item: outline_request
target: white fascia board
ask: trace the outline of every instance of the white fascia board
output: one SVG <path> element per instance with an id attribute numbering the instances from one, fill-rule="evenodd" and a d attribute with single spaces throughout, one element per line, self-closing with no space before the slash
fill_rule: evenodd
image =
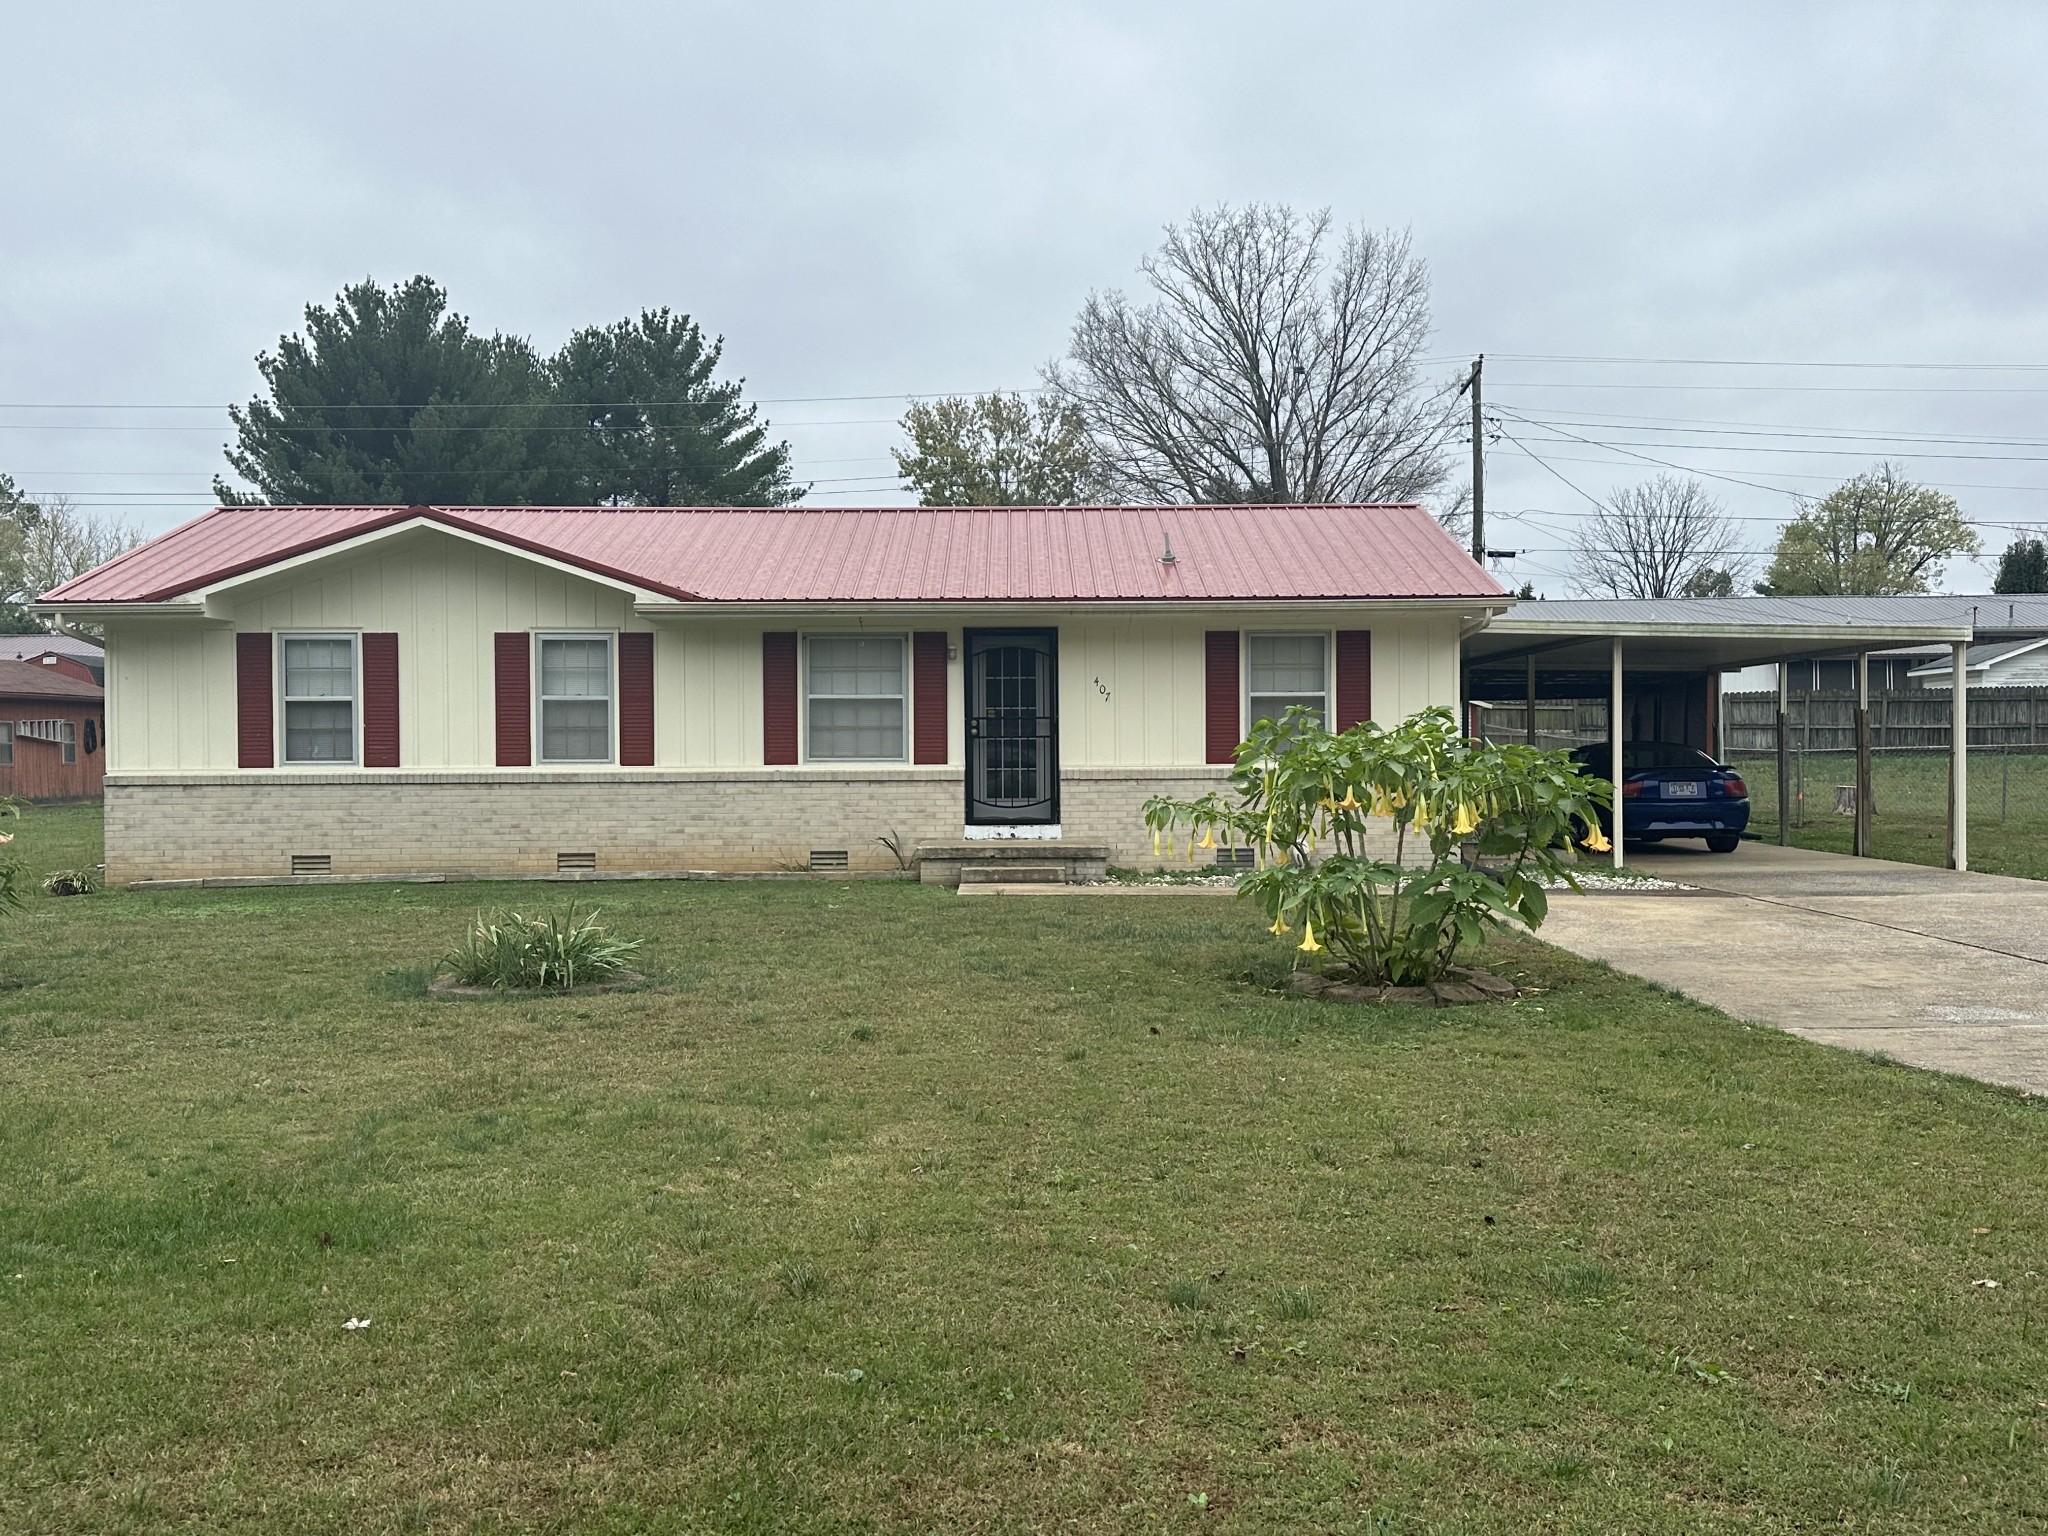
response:
<path id="1" fill-rule="evenodd" d="M 416 517 L 375 529 L 256 568 L 194 590 L 194 596 L 207 601 L 251 584 L 268 580 L 310 564 L 352 554 L 411 531 L 428 530 L 627 594 L 636 604 L 669 601 L 664 594 L 523 547 L 425 517 Z"/>
<path id="2" fill-rule="evenodd" d="M 1180 598 L 1095 600 L 1079 599 L 1003 599 L 782 601 L 770 602 L 697 600 L 681 601 L 662 597 L 635 603 L 635 614 L 648 619 L 730 617 L 784 618 L 881 616 L 929 612 L 955 615 L 972 620 L 981 616 L 1029 618 L 1061 614 L 1125 617 L 1185 615 L 1191 613 L 1286 613 L 1350 609 L 1400 613 L 1429 612 L 1456 613 L 1483 623 L 1512 605 L 1511 597 L 1432 598 L 1334 597 L 1306 599 L 1260 599 Z"/>
<path id="3" fill-rule="evenodd" d="M 1974 633 L 1969 626 L 1901 625 L 1869 626 L 1760 623 L 1754 624 L 1703 624 L 1683 622 L 1644 622 L 1543 620 L 1511 616 L 1496 621 L 1488 628 L 1490 634 L 1533 640 L 1612 637 L 1667 640 L 1693 638 L 1769 639 L 1834 645 L 1836 649 L 1970 641 Z"/>
<path id="4" fill-rule="evenodd" d="M 54 620 L 60 624 L 70 619 L 97 621 L 119 618 L 175 618 L 208 620 L 218 617 L 209 613 L 202 602 L 182 599 L 156 602 L 70 602 L 29 604 L 28 611 L 33 615 Z"/>

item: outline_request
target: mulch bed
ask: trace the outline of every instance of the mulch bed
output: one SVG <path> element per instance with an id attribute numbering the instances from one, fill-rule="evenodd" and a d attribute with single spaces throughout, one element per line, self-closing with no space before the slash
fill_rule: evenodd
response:
<path id="1" fill-rule="evenodd" d="M 1297 971 L 1289 982 L 1295 992 L 1332 1001 L 1434 1007 L 1446 1007 L 1514 1000 L 1520 993 L 1516 985 L 1487 971 L 1471 967 L 1452 967 L 1443 979 L 1423 986 L 1397 986 L 1353 982 L 1346 967 L 1334 966 L 1326 971 Z"/>

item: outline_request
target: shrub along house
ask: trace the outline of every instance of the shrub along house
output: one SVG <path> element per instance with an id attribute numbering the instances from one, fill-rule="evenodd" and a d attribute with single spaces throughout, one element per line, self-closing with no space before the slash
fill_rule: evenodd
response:
<path id="1" fill-rule="evenodd" d="M 105 626 L 108 644 L 107 870 L 111 880 L 249 876 L 896 868 L 890 848 L 1022 838 L 1134 863 L 1151 856 L 1139 809 L 1152 793 L 1198 794 L 1220 781 L 1249 721 L 1301 703 L 1339 726 L 1457 703 L 1460 635 L 1511 601 L 1422 510 L 1412 505 L 922 509 L 220 508 L 44 595 L 38 611 Z"/>

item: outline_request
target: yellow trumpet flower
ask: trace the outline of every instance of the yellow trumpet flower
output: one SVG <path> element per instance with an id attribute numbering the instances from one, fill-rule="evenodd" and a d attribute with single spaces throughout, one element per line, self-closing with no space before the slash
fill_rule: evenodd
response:
<path id="1" fill-rule="evenodd" d="M 1324 946 L 1316 942 L 1311 921 L 1304 920 L 1304 939 L 1298 947 L 1302 952 L 1312 953 L 1322 951 Z"/>
<path id="2" fill-rule="evenodd" d="M 1284 923 L 1284 918 L 1276 917 L 1275 921 L 1269 928 L 1269 933 L 1276 935 L 1285 935 L 1291 932 L 1291 928 Z"/>
<path id="3" fill-rule="evenodd" d="M 1213 829 L 1205 828 L 1201 841 L 1196 845 L 1204 849 L 1212 849 L 1217 846 L 1213 837 Z"/>
<path id="4" fill-rule="evenodd" d="M 1352 810 L 1361 809 L 1361 803 L 1357 800 L 1354 786 L 1347 785 L 1347 792 L 1345 797 L 1335 808 L 1345 810 Z"/>
<path id="5" fill-rule="evenodd" d="M 1599 826 L 1595 825 L 1590 826 L 1587 834 L 1583 840 L 1583 846 L 1595 853 L 1611 852 L 1612 845 Z"/>
<path id="6" fill-rule="evenodd" d="M 1162 838 L 1161 834 L 1158 830 L 1154 830 L 1152 837 L 1155 858 L 1161 857 L 1161 848 Z"/>
<path id="7" fill-rule="evenodd" d="M 1460 804 L 1457 808 L 1452 827 L 1453 834 L 1460 836 L 1468 835 L 1477 829 L 1480 823 L 1474 808 L 1469 804 Z"/>

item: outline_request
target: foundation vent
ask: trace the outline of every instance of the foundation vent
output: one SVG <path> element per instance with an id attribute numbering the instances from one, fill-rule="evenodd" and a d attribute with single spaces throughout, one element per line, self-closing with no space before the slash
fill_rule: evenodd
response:
<path id="1" fill-rule="evenodd" d="M 1249 848 L 1220 848 L 1215 853 L 1215 865 L 1219 870 L 1236 871 L 1249 870 L 1255 867 L 1255 852 Z"/>
<path id="2" fill-rule="evenodd" d="M 814 872 L 831 871 L 845 871 L 849 868 L 848 850 L 813 850 L 809 853 L 809 869 Z"/>
<path id="3" fill-rule="evenodd" d="M 556 864 L 557 873 L 597 870 L 597 855 L 593 852 L 565 852 L 557 853 Z"/>
<path id="4" fill-rule="evenodd" d="M 289 863 L 290 873 L 294 876 L 325 875 L 332 873 L 332 856 L 325 853 L 295 853 L 290 855 Z"/>

